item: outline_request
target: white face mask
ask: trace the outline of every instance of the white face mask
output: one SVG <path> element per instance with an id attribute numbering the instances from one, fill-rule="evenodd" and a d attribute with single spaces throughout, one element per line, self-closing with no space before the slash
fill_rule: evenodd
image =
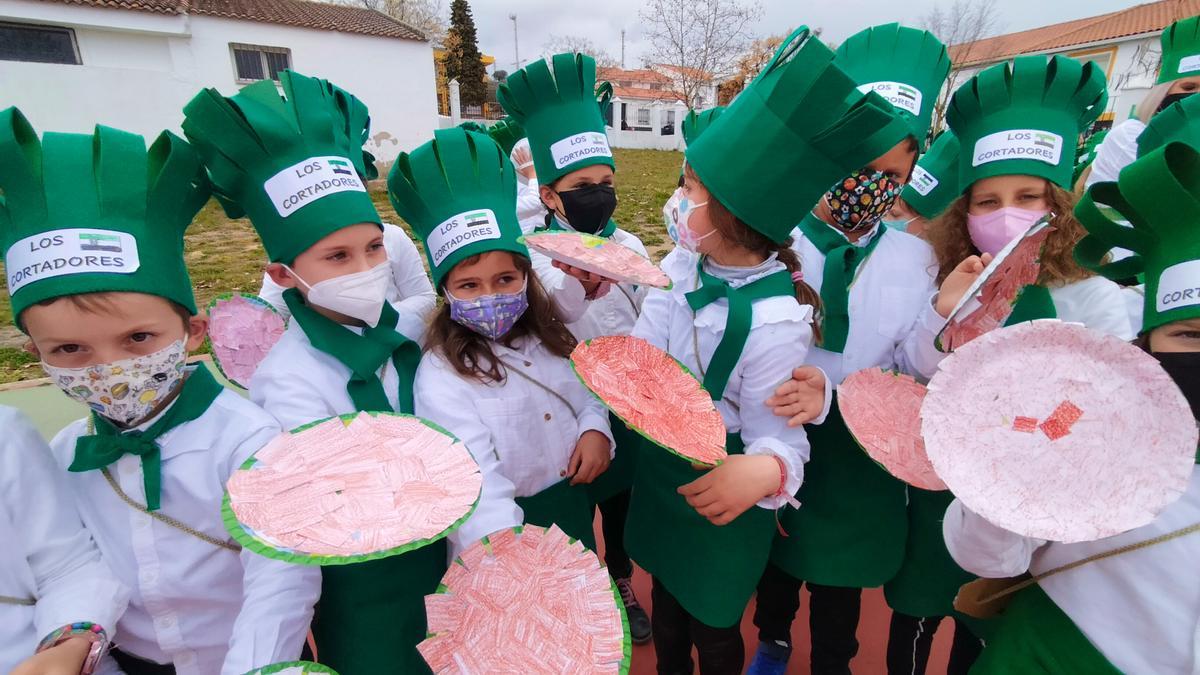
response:
<path id="1" fill-rule="evenodd" d="M 130 425 L 144 420 L 174 389 L 182 377 L 187 355 L 185 339 L 180 339 L 163 349 L 146 355 L 78 368 L 55 367 L 42 362 L 42 366 L 46 373 L 67 396 L 90 407 L 100 415 L 123 425 Z"/>
<path id="2" fill-rule="evenodd" d="M 679 244 L 679 234 L 678 225 L 680 213 L 679 208 L 680 203 L 683 198 L 683 189 L 678 187 L 663 207 L 664 220 L 669 238 L 675 243 Z"/>
<path id="3" fill-rule="evenodd" d="M 689 199 L 685 197 L 680 200 L 678 208 L 678 246 L 692 253 L 699 253 L 699 247 L 702 241 L 715 233 L 714 229 L 703 235 L 697 235 L 689 223 L 691 214 L 697 209 L 707 205 L 707 201 L 697 204 L 690 203 Z"/>
<path id="4" fill-rule="evenodd" d="M 389 286 L 392 282 L 392 273 L 390 263 L 386 261 L 367 270 L 328 279 L 311 285 L 306 282 L 289 267 L 283 266 L 295 277 L 297 281 L 308 289 L 307 303 L 363 321 L 369 326 L 374 327 L 378 324 Z"/>

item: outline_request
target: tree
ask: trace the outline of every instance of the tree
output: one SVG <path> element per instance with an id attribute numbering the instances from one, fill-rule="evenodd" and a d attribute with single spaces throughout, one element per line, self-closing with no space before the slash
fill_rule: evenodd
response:
<path id="1" fill-rule="evenodd" d="M 477 41 L 476 29 L 468 1 L 464 0 L 452 0 L 450 7 L 450 26 L 444 41 L 444 62 L 447 81 L 457 79 L 460 86 L 462 105 L 481 105 L 486 101 L 487 89 L 484 81 L 486 73 Z"/>
<path id="2" fill-rule="evenodd" d="M 733 74 L 718 87 L 718 105 L 727 105 L 758 75 L 770 60 L 781 44 L 786 35 L 777 35 L 753 40 L 744 53 L 739 56 L 735 62 Z M 813 33 L 819 36 L 819 28 Z"/>
<path id="3" fill-rule="evenodd" d="M 620 65 L 617 59 L 605 50 L 597 46 L 589 39 L 583 36 L 567 35 L 551 35 L 542 47 L 543 57 L 548 59 L 555 54 L 573 52 L 583 53 L 593 57 L 599 68 L 612 68 Z"/>
<path id="4" fill-rule="evenodd" d="M 419 30 L 433 42 L 439 42 L 445 38 L 447 26 L 443 17 L 441 0 L 346 0 L 346 4 L 359 6 L 378 11 Z"/>
<path id="5" fill-rule="evenodd" d="M 651 46 L 646 61 L 673 67 L 676 72 L 676 85 L 690 107 L 697 104 L 700 90 L 714 79 L 733 74 L 739 56 L 744 52 L 752 37 L 752 25 L 761 15 L 761 6 L 755 2 L 744 3 L 740 0 L 647 0 L 645 8 L 638 14 L 645 30 L 644 34 Z"/>
<path id="6" fill-rule="evenodd" d="M 922 20 L 923 26 L 950 48 L 953 65 L 945 85 L 936 102 L 932 124 L 934 135 L 942 128 L 946 109 L 952 96 L 964 74 L 961 65 L 988 56 L 980 51 L 978 42 L 984 38 L 996 34 L 1001 29 L 996 0 L 953 0 L 946 8 L 936 5 Z"/>

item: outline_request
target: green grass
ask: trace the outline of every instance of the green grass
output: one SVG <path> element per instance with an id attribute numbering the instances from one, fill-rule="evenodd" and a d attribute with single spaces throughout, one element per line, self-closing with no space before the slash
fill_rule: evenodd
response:
<path id="1" fill-rule="evenodd" d="M 247 219 L 228 219 L 215 201 L 210 201 L 195 219 L 186 236 L 186 258 L 199 307 L 203 308 L 218 294 L 232 292 L 256 293 L 259 289 L 266 257 L 255 233 Z M 622 228 L 638 236 L 656 261 L 670 249 L 662 219 L 662 207 L 676 187 L 682 159 L 682 153 L 647 150 L 615 149 L 619 205 L 614 217 Z M 44 376 L 36 359 L 24 351 L 25 336 L 12 325 L 11 306 L 5 285 L 6 277 L 0 274 L 0 384 Z M 403 225 L 412 237 L 412 231 L 397 215 L 390 204 L 382 180 L 372 184 L 372 198 L 383 220 Z"/>

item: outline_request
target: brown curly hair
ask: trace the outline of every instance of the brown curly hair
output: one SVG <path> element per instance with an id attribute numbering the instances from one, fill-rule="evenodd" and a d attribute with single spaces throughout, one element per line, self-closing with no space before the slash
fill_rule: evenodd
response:
<path id="1" fill-rule="evenodd" d="M 1051 224 L 1055 229 L 1048 236 L 1043 250 L 1038 284 L 1042 286 L 1060 286 L 1088 278 L 1095 275 L 1078 265 L 1073 256 L 1074 247 L 1087 233 L 1072 213 L 1078 197 L 1045 180 L 1046 188 L 1045 197 L 1050 210 L 1055 216 Z M 939 286 L 960 262 L 971 256 L 981 254 L 970 239 L 967 225 L 970 195 L 969 191 L 958 197 L 944 213 L 929 224 L 924 233 L 926 240 L 932 245 L 939 267 L 937 282 Z"/>
<path id="2" fill-rule="evenodd" d="M 442 301 L 432 319 L 426 336 L 425 351 L 437 351 L 444 355 L 459 374 L 486 383 L 500 383 L 505 382 L 506 374 L 499 359 L 495 356 L 488 338 L 452 320 L 449 302 Z M 518 338 L 529 336 L 536 338 L 555 355 L 568 358 L 578 342 L 558 316 L 555 306 L 534 272 L 529 258 L 522 255 L 509 253 L 516 268 L 524 274 L 527 284 L 528 308 L 511 329 L 498 342 L 510 348 Z M 462 259 L 458 264 L 475 264 L 483 253 Z M 444 292 L 447 275 L 443 280 L 438 292 Z"/>

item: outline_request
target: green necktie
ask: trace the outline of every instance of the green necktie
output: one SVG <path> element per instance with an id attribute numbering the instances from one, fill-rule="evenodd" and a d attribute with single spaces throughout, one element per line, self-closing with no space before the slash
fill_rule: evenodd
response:
<path id="1" fill-rule="evenodd" d="M 705 271 L 702 259 L 698 266 L 700 287 L 684 295 L 693 313 L 724 297 L 728 302 L 728 313 L 724 332 L 705 373 L 703 385 L 715 402 L 721 400 L 729 378 L 740 357 L 751 329 L 753 301 L 769 297 L 794 295 L 795 289 L 790 275 L 785 269 L 735 289 L 727 282 Z"/>
<path id="2" fill-rule="evenodd" d="M 855 246 L 831 227 L 811 213 L 798 225 L 805 236 L 825 257 L 820 296 L 822 301 L 821 318 L 822 339 L 819 346 L 827 351 L 842 353 L 845 347 L 849 326 L 848 303 L 849 289 L 859 265 L 868 257 L 887 233 L 886 228 L 880 228 L 868 245 L 861 247 Z"/>
<path id="3" fill-rule="evenodd" d="M 353 372 L 345 388 L 357 411 L 393 411 L 378 374 L 381 367 L 391 358 L 399 376 L 398 412 L 411 414 L 413 410 L 413 384 L 417 367 L 421 357 L 421 350 L 418 344 L 394 329 L 399 316 L 390 303 L 385 302 L 378 325 L 368 328 L 360 335 L 318 313 L 306 304 L 297 290 L 289 289 L 284 294 L 285 301 L 293 316 L 315 348 L 335 358 Z"/>
<path id="4" fill-rule="evenodd" d="M 194 369 L 185 380 L 178 396 L 161 417 L 144 431 L 122 431 L 106 418 L 91 412 L 95 433 L 77 438 L 74 458 L 68 470 L 74 472 L 83 472 L 106 467 L 127 454 L 140 456 L 148 510 L 156 510 L 160 507 L 161 489 L 161 451 L 156 439 L 181 424 L 200 418 L 224 389 L 205 367 L 201 366 Z"/>

